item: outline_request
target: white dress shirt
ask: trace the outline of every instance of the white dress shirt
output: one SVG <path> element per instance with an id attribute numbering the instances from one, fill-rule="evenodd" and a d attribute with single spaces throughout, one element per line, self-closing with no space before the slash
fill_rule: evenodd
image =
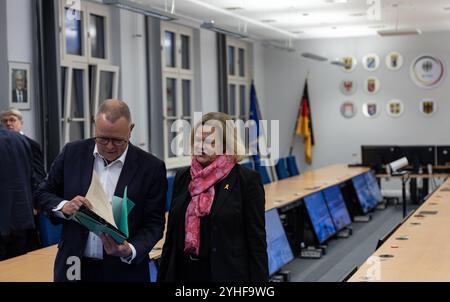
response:
<path id="1" fill-rule="evenodd" d="M 24 102 L 23 99 L 23 91 L 21 90 L 16 89 L 16 94 L 18 103 L 22 103 Z"/>
<path id="2" fill-rule="evenodd" d="M 106 195 L 111 204 L 118 181 L 120 175 L 125 162 L 125 159 L 128 151 L 128 147 L 122 155 L 117 159 L 109 164 L 107 162 L 99 153 L 96 145 L 93 153 L 94 159 L 94 170 L 99 178 Z M 103 259 L 103 245 L 101 240 L 97 235 L 90 231 L 84 252 L 84 257 L 99 259 Z M 132 251 L 131 257 L 125 258 L 121 258 L 122 261 L 129 264 L 133 261 L 136 256 L 136 251 L 133 245 L 129 244 Z M 58 217 L 66 218 L 61 211 L 62 207 L 69 201 L 63 201 L 53 210 Z"/>

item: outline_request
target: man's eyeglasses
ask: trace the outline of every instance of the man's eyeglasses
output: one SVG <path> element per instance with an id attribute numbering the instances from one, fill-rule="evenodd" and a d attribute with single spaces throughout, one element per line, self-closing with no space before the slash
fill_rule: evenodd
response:
<path id="1" fill-rule="evenodd" d="M 102 145 L 107 145 L 111 140 L 111 142 L 114 146 L 119 147 L 123 146 L 127 144 L 128 140 L 122 139 L 113 138 L 105 137 L 95 137 L 96 142 Z"/>
<path id="2" fill-rule="evenodd" d="M 3 124 L 7 124 L 8 122 L 13 123 L 17 122 L 20 120 L 16 118 L 4 118 L 6 119 L 2 119 L 1 121 Z"/>

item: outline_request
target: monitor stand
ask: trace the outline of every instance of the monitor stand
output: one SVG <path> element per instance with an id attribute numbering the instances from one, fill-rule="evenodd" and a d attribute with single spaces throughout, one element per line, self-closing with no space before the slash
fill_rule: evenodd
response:
<path id="1" fill-rule="evenodd" d="M 369 214 L 365 215 L 362 215 L 356 216 L 355 215 L 353 220 L 354 222 L 363 223 L 368 223 L 372 218 L 373 217 Z"/>
<path id="2" fill-rule="evenodd" d="M 385 210 L 387 207 L 387 202 L 384 198 L 383 201 L 379 202 L 376 207 L 376 210 Z"/>
<path id="3" fill-rule="evenodd" d="M 353 232 L 352 228 L 346 227 L 344 228 L 337 233 L 337 238 L 347 238 L 351 236 Z"/>
<path id="4" fill-rule="evenodd" d="M 322 255 L 326 254 L 326 250 L 325 252 L 326 247 L 324 246 L 314 247 L 316 246 L 309 246 L 307 247 L 302 247 L 300 251 L 300 258 L 313 259 L 319 259 L 323 256 Z"/>
<path id="5" fill-rule="evenodd" d="M 290 282 L 291 280 L 291 272 L 288 270 L 281 270 L 277 272 L 270 278 L 269 282 Z"/>

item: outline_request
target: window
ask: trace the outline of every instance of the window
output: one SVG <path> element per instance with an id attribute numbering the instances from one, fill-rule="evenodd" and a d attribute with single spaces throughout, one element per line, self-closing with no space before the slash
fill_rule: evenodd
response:
<path id="1" fill-rule="evenodd" d="M 164 122 L 163 126 L 164 130 L 164 157 L 168 168 L 173 168 L 188 165 L 191 157 L 182 155 L 184 142 L 179 139 L 174 142 L 174 138 L 181 138 L 181 132 L 187 129 L 180 129 L 180 132 L 174 132 L 171 130 L 177 128 L 175 121 L 179 120 L 191 123 L 193 111 L 194 87 L 194 75 L 192 54 L 193 44 L 193 30 L 189 28 L 172 24 L 165 22 L 161 22 L 161 48 L 163 72 L 163 116 Z"/>
<path id="2" fill-rule="evenodd" d="M 105 39 L 106 33 L 105 34 L 106 28 L 106 17 L 93 14 L 89 14 L 89 19 L 90 21 L 89 26 L 90 54 L 91 58 L 102 59 L 106 59 L 106 43 Z"/>
<path id="3" fill-rule="evenodd" d="M 62 74 L 64 87 L 63 92 L 63 99 L 61 115 L 62 115 L 62 141 L 68 142 L 85 138 L 90 135 L 89 97 L 88 73 L 89 69 L 87 64 L 75 63 L 70 66 L 62 66 Z"/>
<path id="4" fill-rule="evenodd" d="M 70 55 L 76 56 L 80 56 L 80 57 L 84 55 L 83 43 L 84 29 L 83 24 L 84 16 L 82 12 L 80 11 L 69 10 L 68 8 L 64 8 L 65 26 L 65 32 L 64 30 L 65 40 L 64 44 L 65 46 L 65 54 Z"/>
<path id="5" fill-rule="evenodd" d="M 62 29 L 60 37 L 61 55 L 61 62 L 62 92 L 60 107 L 62 125 L 61 130 L 61 146 L 71 141 L 90 137 L 93 133 L 93 128 L 94 115 L 100 103 L 106 99 L 118 97 L 118 91 L 119 67 L 111 65 L 110 58 L 110 7 L 81 0 L 80 10 L 74 10 L 73 7 L 68 7 L 68 1 L 59 0 L 60 8 L 60 25 Z"/>
<path id="6" fill-rule="evenodd" d="M 228 84 L 228 102 L 227 106 L 229 115 L 236 119 L 248 120 L 249 103 L 248 98 L 249 93 L 250 81 L 248 74 L 247 58 L 247 43 L 228 37 L 227 38 L 227 62 Z"/>
<path id="7" fill-rule="evenodd" d="M 94 116 L 97 111 L 100 104 L 104 101 L 108 99 L 118 99 L 119 72 L 119 68 L 115 66 L 100 65 L 96 65 L 91 67 L 91 86 L 92 92 L 90 105 L 91 119 L 91 126 L 94 130 Z M 91 135 L 94 135 L 93 131 Z"/>
<path id="8" fill-rule="evenodd" d="M 109 32 L 110 24 L 110 8 L 106 6 L 87 2 L 88 1 L 81 1 L 80 11 L 73 9 L 73 7 L 68 7 L 67 1 L 60 0 L 60 24 L 62 29 L 61 34 L 61 56 L 63 61 L 71 62 L 94 63 L 100 63 L 107 64 L 110 59 L 110 36 Z"/>

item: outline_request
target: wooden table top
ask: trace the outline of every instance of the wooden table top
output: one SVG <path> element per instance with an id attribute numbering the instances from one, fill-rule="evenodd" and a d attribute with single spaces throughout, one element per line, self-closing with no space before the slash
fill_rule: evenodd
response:
<path id="1" fill-rule="evenodd" d="M 424 179 L 431 178 L 445 178 L 449 176 L 450 174 L 450 173 L 435 173 L 431 174 L 412 174 L 404 175 L 410 178 L 420 178 Z M 401 178 L 404 176 L 399 175 L 391 176 L 393 175 L 385 174 L 377 174 L 376 177 L 381 178 Z"/>
<path id="2" fill-rule="evenodd" d="M 353 282 L 370 281 L 374 282 L 381 281 L 386 282 L 421 281 L 425 282 L 432 281 L 450 281 L 450 180 L 447 180 L 429 199 L 392 234 L 389 238 L 360 268 L 348 281 Z M 432 216 L 433 210 L 438 212 Z"/>
<path id="3" fill-rule="evenodd" d="M 335 165 L 307 172 L 298 176 L 293 177 L 265 185 L 266 197 L 266 211 L 275 208 L 280 208 L 298 200 L 305 196 L 343 182 L 355 176 L 369 171 L 369 169 L 364 167 L 350 168 L 345 165 Z M 51 282 L 53 279 L 53 265 L 57 250 L 56 245 L 34 251 L 22 256 L 0 262 L 0 281 L 46 281 Z M 165 236 L 165 231 L 164 236 L 155 246 L 149 254 L 149 258 L 153 260 L 158 259 L 161 255 L 163 245 Z M 166 212 L 166 222 L 168 217 Z"/>
<path id="4" fill-rule="evenodd" d="M 285 206 L 306 196 L 332 186 L 339 184 L 370 170 L 365 167 L 360 167 L 350 168 L 345 165 L 334 165 L 313 171 L 309 171 L 298 176 L 292 177 L 265 185 L 266 201 L 266 211 L 276 208 L 280 208 Z"/>
<path id="5" fill-rule="evenodd" d="M 27 254 L 0 262 L 0 282 L 53 282 L 53 269 L 56 252 L 53 254 L 47 254 L 31 253 Z"/>

